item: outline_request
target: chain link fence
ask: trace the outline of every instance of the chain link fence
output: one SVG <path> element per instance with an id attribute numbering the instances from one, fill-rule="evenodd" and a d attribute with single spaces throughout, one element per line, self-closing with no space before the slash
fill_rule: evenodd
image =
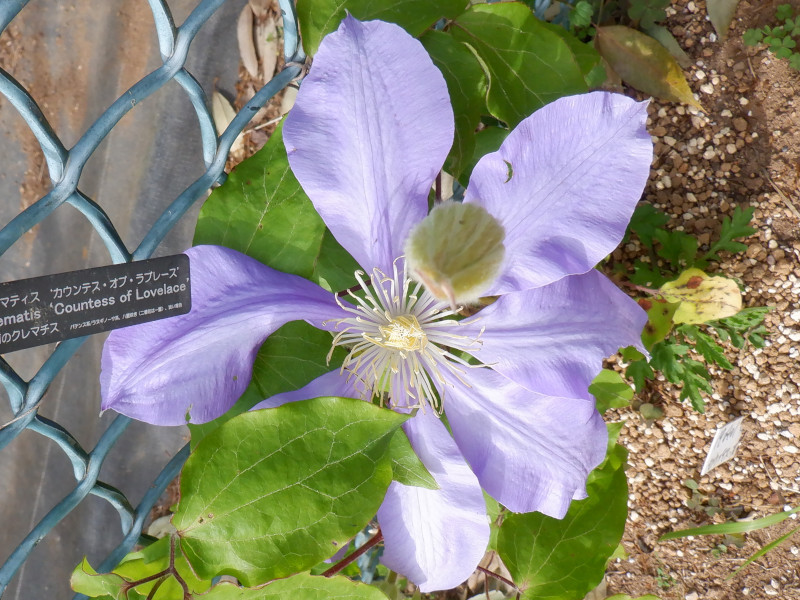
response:
<path id="1" fill-rule="evenodd" d="M 226 157 L 237 136 L 261 107 L 302 73 L 305 56 L 300 45 L 293 0 L 279 0 L 283 20 L 285 67 L 247 102 L 221 136 L 217 136 L 209 109 L 210 100 L 198 81 L 185 67 L 190 47 L 200 29 L 227 0 L 200 0 L 182 24 L 176 27 L 168 4 L 161 0 L 148 0 L 156 31 L 162 63 L 119 96 L 86 130 L 70 148 L 58 137 L 33 95 L 10 74 L 0 67 L 0 91 L 20 115 L 42 149 L 51 182 L 50 191 L 22 211 L 0 229 L 0 257 L 12 248 L 62 204 L 72 205 L 98 234 L 106 249 L 110 262 L 121 263 L 149 258 L 187 210 L 213 186 L 223 182 Z M 104 208 L 81 191 L 78 184 L 86 164 L 118 123 L 131 111 L 172 80 L 180 86 L 194 109 L 200 134 L 205 172 L 185 189 L 158 216 L 136 248 L 128 249 Z M 61 341 L 32 377 L 25 379 L 0 355 L 0 375 L 13 417 L 0 426 L 0 452 L 25 430 L 44 437 L 70 461 L 75 481 L 74 488 L 61 498 L 12 551 L 0 569 L 0 597 L 35 547 L 90 494 L 104 500 L 118 512 L 123 537 L 97 570 L 109 571 L 140 541 L 143 524 L 158 498 L 179 472 L 188 455 L 188 444 L 170 459 L 135 508 L 120 490 L 98 479 L 101 468 L 131 420 L 118 415 L 103 432 L 92 449 L 85 449 L 71 432 L 57 422 L 39 414 L 40 407 L 48 400 L 48 389 L 58 374 L 67 367 L 87 337 Z M 0 4 L 0 32 L 4 31 L 30 0 L 3 0 Z M 98 397 L 85 399 L 99 407 Z M 4 489 L 5 503 L 12 491 Z M 168 171 L 168 160 L 160 165 Z M 97 371 L 86 376 L 97 378 Z"/>

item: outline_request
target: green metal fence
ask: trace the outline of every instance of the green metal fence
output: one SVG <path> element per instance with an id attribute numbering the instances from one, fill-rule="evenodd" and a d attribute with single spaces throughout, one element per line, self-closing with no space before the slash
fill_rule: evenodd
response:
<path id="1" fill-rule="evenodd" d="M 200 28 L 227 0 L 201 0 L 181 26 L 176 28 L 168 4 L 162 0 L 148 0 L 157 33 L 162 63 L 125 92 L 92 124 L 71 148 L 66 148 L 47 121 L 35 98 L 7 72 L 0 68 L 0 91 L 17 110 L 41 146 L 51 179 L 51 190 L 0 229 L 0 256 L 19 242 L 22 236 L 64 203 L 70 204 L 82 214 L 99 234 L 108 252 L 109 262 L 120 263 L 148 258 L 187 210 L 213 186 L 223 181 L 225 161 L 233 142 L 259 108 L 301 74 L 305 56 L 300 45 L 293 0 L 279 0 L 283 18 L 285 67 L 248 102 L 218 138 L 209 109 L 210 101 L 198 82 L 184 67 L 191 43 Z M 88 160 L 122 118 L 171 80 L 175 80 L 186 93 L 196 113 L 202 140 L 205 172 L 167 206 L 135 249 L 127 248 L 104 209 L 78 189 L 78 181 Z M 110 451 L 130 423 L 130 419 L 121 415 L 115 418 L 92 449 L 87 450 L 61 425 L 38 414 L 40 406 L 47 401 L 47 388 L 85 341 L 85 337 L 61 342 L 34 376 L 26 381 L 0 355 L 0 379 L 7 393 L 13 418 L 0 427 L 0 451 L 26 429 L 46 437 L 68 457 L 74 471 L 75 487 L 48 512 L 19 544 L 0 568 L 0 597 L 38 543 L 90 494 L 105 500 L 117 510 L 121 521 L 122 537 L 118 545 L 99 567 L 99 571 L 111 570 L 140 539 L 143 524 L 155 502 L 178 473 L 188 455 L 188 445 L 181 449 L 165 466 L 137 506 L 133 507 L 122 492 L 98 479 L 100 470 Z M 4 31 L 30 0 L 1 0 L 0 5 L 0 32 Z"/>

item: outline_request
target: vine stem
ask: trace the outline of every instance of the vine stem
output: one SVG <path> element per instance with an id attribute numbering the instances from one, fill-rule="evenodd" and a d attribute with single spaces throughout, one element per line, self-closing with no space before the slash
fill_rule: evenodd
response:
<path id="1" fill-rule="evenodd" d="M 480 566 L 478 566 L 477 569 L 485 574 L 498 580 L 502 582 L 511 587 L 518 593 L 520 591 L 514 582 L 490 570 Z"/>
<path id="2" fill-rule="evenodd" d="M 622 280 L 618 282 L 621 285 L 635 290 L 640 291 L 653 295 L 659 295 L 662 293 L 659 289 L 651 288 L 634 284 L 630 282 Z"/>
<path id="3" fill-rule="evenodd" d="M 338 573 L 348 565 L 357 559 L 371 548 L 380 543 L 383 539 L 382 533 L 380 529 L 378 529 L 377 533 L 360 547 L 330 568 L 321 574 L 325 577 L 330 577 Z"/>

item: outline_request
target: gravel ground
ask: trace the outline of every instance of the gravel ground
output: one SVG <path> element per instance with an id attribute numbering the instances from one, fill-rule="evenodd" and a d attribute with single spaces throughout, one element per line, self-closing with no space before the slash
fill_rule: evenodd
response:
<path id="1" fill-rule="evenodd" d="M 762 48 L 743 47 L 740 36 L 747 28 L 769 24 L 778 2 L 741 1 L 727 42 L 717 41 L 702 1 L 675 0 L 667 25 L 694 62 L 685 75 L 707 112 L 656 101 L 651 104 L 649 129 L 655 140 L 655 157 L 645 199 L 673 217 L 669 226 L 697 235 L 702 244 L 719 229 L 721 220 L 738 206 L 753 206 L 756 234 L 746 240 L 748 250 L 708 269 L 739 279 L 745 286 L 745 306 L 774 306 L 765 323 L 771 334 L 766 348 L 727 351 L 734 368 L 731 372 L 715 372 L 715 390 L 704 416 L 678 400 L 678 391 L 661 380 L 645 392 L 648 401 L 660 404 L 666 416 L 648 424 L 632 409 L 617 414 L 628 421 L 621 440 L 629 449 L 630 516 L 623 544 L 629 557 L 609 566 L 608 592 L 638 595 L 651 592 L 665 599 L 702 599 L 767 598 L 800 599 L 800 578 L 797 559 L 800 536 L 791 539 L 732 579 L 725 580 L 752 553 L 797 525 L 796 519 L 748 535 L 744 548 L 716 546 L 724 541 L 720 535 L 660 542 L 658 538 L 668 531 L 729 520 L 765 516 L 800 504 L 798 457 L 800 442 L 800 247 L 798 183 L 800 176 L 800 127 L 795 100 L 800 74 Z M 735 458 L 702 477 L 699 470 L 718 426 L 744 415 L 742 442 Z M 693 494 L 683 481 L 692 478 L 699 484 L 695 509 L 686 506 Z M 631 246 L 617 250 L 618 259 L 633 258 L 638 248 Z M 722 512 L 710 518 L 704 508 L 719 502 Z"/>

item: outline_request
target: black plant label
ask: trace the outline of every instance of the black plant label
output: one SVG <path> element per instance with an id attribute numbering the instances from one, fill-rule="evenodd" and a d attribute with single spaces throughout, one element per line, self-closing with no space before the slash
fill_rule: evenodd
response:
<path id="1" fill-rule="evenodd" d="M 0 354 L 188 313 L 191 307 L 190 270 L 188 256 L 181 254 L 171 256 L 0 283 Z"/>

